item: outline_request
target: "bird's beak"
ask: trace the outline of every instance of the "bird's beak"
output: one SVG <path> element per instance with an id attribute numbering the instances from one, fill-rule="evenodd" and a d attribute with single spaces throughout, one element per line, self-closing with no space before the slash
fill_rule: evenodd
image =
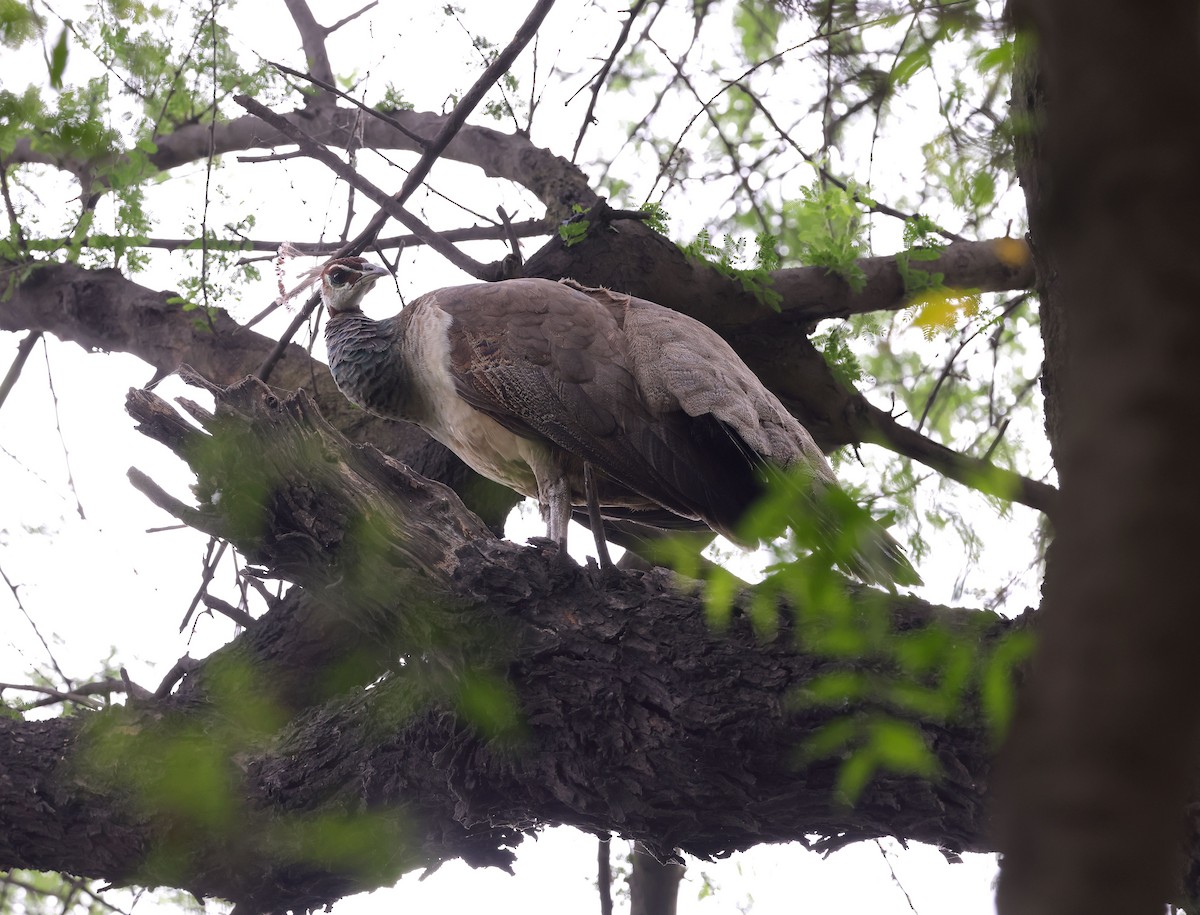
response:
<path id="1" fill-rule="evenodd" d="M 391 275 L 386 267 L 371 262 L 367 262 L 360 282 L 365 281 L 369 283 L 373 283 L 377 280 Z"/>

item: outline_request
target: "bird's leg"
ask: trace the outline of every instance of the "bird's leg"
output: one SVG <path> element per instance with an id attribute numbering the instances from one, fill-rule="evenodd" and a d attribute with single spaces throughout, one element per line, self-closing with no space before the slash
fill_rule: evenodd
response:
<path id="1" fill-rule="evenodd" d="M 596 546 L 600 568 L 607 569 L 614 567 L 608 551 L 603 522 L 599 505 L 598 488 L 595 471 L 591 463 L 584 461 L 584 478 L 585 494 L 589 520 Z"/>
<path id="2" fill-rule="evenodd" d="M 543 518 L 547 524 L 547 537 L 558 544 L 562 553 L 566 555 L 568 526 L 572 510 L 571 489 L 565 474 L 556 468 L 556 472 L 548 479 L 538 478 L 539 500 Z"/>

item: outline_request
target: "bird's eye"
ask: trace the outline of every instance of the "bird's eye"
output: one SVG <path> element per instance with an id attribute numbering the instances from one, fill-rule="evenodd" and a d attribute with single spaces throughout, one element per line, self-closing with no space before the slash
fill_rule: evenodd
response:
<path id="1" fill-rule="evenodd" d="M 348 280 L 349 276 L 347 272 L 342 270 L 336 270 L 329 273 L 329 281 L 331 285 L 336 287 L 344 285 Z"/>

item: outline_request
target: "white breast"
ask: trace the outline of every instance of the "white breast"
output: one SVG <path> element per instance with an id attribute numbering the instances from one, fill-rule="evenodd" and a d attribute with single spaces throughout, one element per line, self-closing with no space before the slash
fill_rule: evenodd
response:
<path id="1" fill-rule="evenodd" d="M 547 449 L 538 443 L 516 435 L 485 414 L 476 410 L 459 397 L 450 369 L 451 361 L 448 329 L 453 319 L 431 299 L 413 304 L 414 312 L 405 339 L 406 357 L 416 369 L 414 374 L 419 393 L 420 410 L 412 419 L 480 474 L 530 497 L 538 498 L 538 490 L 533 467 L 547 459 Z"/>

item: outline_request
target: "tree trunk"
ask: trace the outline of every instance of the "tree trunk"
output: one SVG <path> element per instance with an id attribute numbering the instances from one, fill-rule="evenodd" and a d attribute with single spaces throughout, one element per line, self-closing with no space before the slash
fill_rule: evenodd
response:
<path id="1" fill-rule="evenodd" d="M 630 878 L 631 915 L 676 915 L 679 887 L 686 868 L 681 864 L 671 861 L 661 861 L 648 852 L 641 843 L 635 843 L 632 858 L 632 870 Z"/>
<path id="2" fill-rule="evenodd" d="M 1061 481 L 1062 505 L 1045 585 L 1039 649 L 1004 758 L 996 824 L 1004 862 L 997 901 L 1002 914 L 1161 913 L 1164 901 L 1180 897 L 1185 802 L 1193 795 L 1200 743 L 1200 713 L 1192 672 L 1200 646 L 1200 615 L 1179 570 L 1193 568 L 1200 545 L 1195 520 L 1200 488 L 1194 457 L 1200 420 L 1194 389 L 1194 343 L 1200 336 L 1200 235 L 1193 217 L 1200 205 L 1195 167 L 1200 158 L 1200 84 L 1178 75 L 1200 72 L 1200 19 L 1195 2 L 1157 4 L 1152 14 L 1128 4 L 1043 0 L 1013 4 L 1020 26 L 1032 29 L 1041 74 L 1019 89 L 1032 102 L 1033 156 L 1023 171 L 1044 310 L 1049 428 Z"/>

